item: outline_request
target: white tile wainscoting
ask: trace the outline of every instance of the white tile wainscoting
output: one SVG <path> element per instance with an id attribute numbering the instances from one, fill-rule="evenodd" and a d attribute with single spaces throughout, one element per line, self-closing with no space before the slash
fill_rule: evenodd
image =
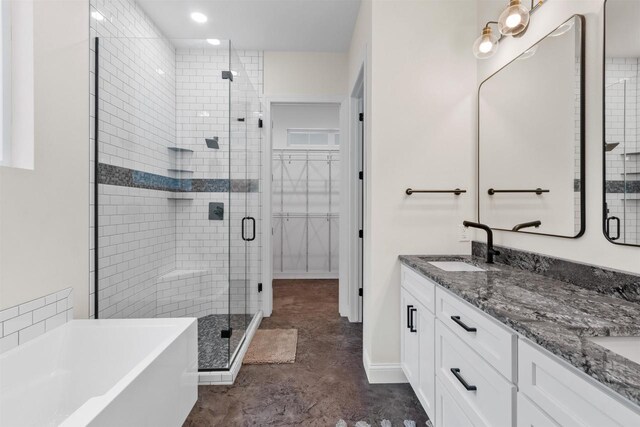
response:
<path id="1" fill-rule="evenodd" d="M 73 319 L 73 301 L 72 288 L 68 288 L 0 311 L 0 354 L 43 334 Z"/>

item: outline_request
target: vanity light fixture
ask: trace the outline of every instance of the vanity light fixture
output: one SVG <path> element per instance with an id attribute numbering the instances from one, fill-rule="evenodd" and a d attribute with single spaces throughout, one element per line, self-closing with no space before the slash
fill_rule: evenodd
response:
<path id="1" fill-rule="evenodd" d="M 498 29 L 502 35 L 513 36 L 520 34 L 526 29 L 529 23 L 530 13 L 528 9 L 521 4 L 521 0 L 510 0 L 510 4 L 501 14 L 498 20 Z"/>
<path id="2" fill-rule="evenodd" d="M 482 34 L 474 43 L 473 48 L 473 52 L 476 58 L 480 59 L 484 59 L 488 58 L 492 56 L 496 53 L 498 46 L 498 38 L 492 34 L 492 30 L 489 25 L 496 22 L 488 22 L 483 29 Z"/>
<path id="3" fill-rule="evenodd" d="M 488 21 L 482 31 L 482 35 L 475 41 L 473 48 L 474 55 L 479 59 L 486 59 L 494 55 L 497 51 L 499 42 L 506 36 L 520 36 L 525 32 L 529 25 L 530 17 L 546 0 L 537 0 L 538 2 L 534 4 L 535 0 L 531 0 L 531 6 L 529 10 L 521 4 L 521 0 L 510 0 L 509 5 L 501 14 L 498 21 Z M 493 37 L 490 24 L 496 24 L 500 34 L 499 38 Z"/>
<path id="4" fill-rule="evenodd" d="M 190 16 L 192 20 L 196 22 L 197 23 L 202 24 L 206 23 L 208 19 L 206 15 L 200 12 L 192 12 Z"/>

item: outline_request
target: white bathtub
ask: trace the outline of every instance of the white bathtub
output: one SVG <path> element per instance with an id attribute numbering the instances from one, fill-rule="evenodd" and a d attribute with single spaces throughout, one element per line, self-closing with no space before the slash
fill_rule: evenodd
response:
<path id="1" fill-rule="evenodd" d="M 147 426 L 181 426 L 197 399 L 197 321 L 192 318 L 177 319 L 93 320 L 75 320 L 57 328 L 0 356 L 0 427 L 49 426 L 75 427 L 80 426 L 136 427 Z"/>

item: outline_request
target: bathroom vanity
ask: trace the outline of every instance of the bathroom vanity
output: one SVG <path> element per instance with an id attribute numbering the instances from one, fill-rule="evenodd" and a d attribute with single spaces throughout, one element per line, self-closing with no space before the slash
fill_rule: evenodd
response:
<path id="1" fill-rule="evenodd" d="M 401 256 L 401 368 L 435 427 L 574 426 L 612 427 L 640 426 L 640 300 L 601 293 L 596 290 L 503 264 L 487 264 L 481 257 L 463 256 Z"/>

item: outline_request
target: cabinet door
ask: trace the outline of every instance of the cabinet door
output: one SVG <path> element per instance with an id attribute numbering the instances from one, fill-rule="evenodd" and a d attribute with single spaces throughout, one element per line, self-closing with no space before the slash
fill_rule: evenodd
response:
<path id="1" fill-rule="evenodd" d="M 436 380 L 436 386 L 435 390 L 436 406 L 437 415 L 435 419 L 435 427 L 486 427 L 482 424 L 474 423 L 470 417 L 465 413 L 445 387 L 441 384 L 439 380 Z"/>
<path id="2" fill-rule="evenodd" d="M 553 420 L 532 402 L 522 393 L 517 393 L 517 427 L 560 427 L 560 425 Z"/>
<path id="3" fill-rule="evenodd" d="M 404 289 L 402 289 L 401 294 L 401 365 L 407 379 L 415 391 L 419 384 L 419 340 L 416 327 L 417 321 L 417 302 L 413 296 Z"/>
<path id="4" fill-rule="evenodd" d="M 435 316 L 421 304 L 418 304 L 418 310 L 416 314 L 419 346 L 419 384 L 416 393 L 424 408 L 431 420 L 435 418 L 435 322 Z"/>

